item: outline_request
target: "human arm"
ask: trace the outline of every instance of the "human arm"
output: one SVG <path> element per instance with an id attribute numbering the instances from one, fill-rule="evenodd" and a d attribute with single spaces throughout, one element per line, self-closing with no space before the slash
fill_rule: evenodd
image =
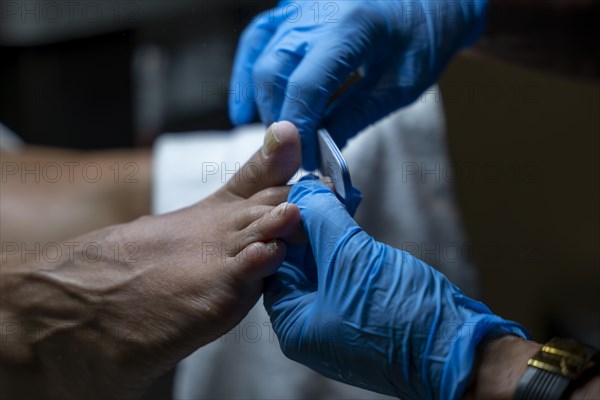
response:
<path id="1" fill-rule="evenodd" d="M 459 399 L 466 393 L 472 398 L 511 399 L 530 358 L 541 346 L 529 340 L 523 327 L 494 314 L 483 304 L 469 298 L 434 269 L 408 254 L 378 242 L 364 232 L 352 219 L 344 207 L 330 190 L 316 182 L 304 180 L 293 186 L 288 200 L 299 206 L 304 229 L 311 244 L 307 246 L 289 246 L 283 265 L 268 281 L 265 290 L 265 304 L 283 351 L 287 356 L 312 368 L 328 377 L 371 390 L 404 398 L 428 398 Z M 572 395 L 577 396 L 593 393 L 597 378 L 583 384 Z"/>
<path id="2" fill-rule="evenodd" d="M 302 181 L 292 187 L 288 200 L 298 205 L 310 246 L 289 246 L 285 261 L 276 274 L 268 279 L 265 294 L 265 304 L 285 355 L 327 376 L 363 388 L 403 398 L 433 398 L 458 399 L 468 386 L 478 344 L 491 335 L 509 334 L 525 337 L 527 332 L 519 325 L 495 315 L 484 305 L 467 297 L 441 274 L 409 254 L 376 241 L 359 227 L 330 190 L 315 182 Z"/>
<path id="3" fill-rule="evenodd" d="M 290 246 L 282 267 L 267 281 L 265 303 L 284 354 L 332 378 L 354 385 L 403 398 L 428 398 L 459 399 L 466 393 L 468 398 L 511 399 L 530 358 L 540 349 L 540 345 L 528 339 L 524 329 L 519 325 L 495 315 L 482 303 L 470 299 L 434 269 L 406 253 L 375 241 L 356 224 L 332 192 L 316 182 L 302 181 L 292 188 L 289 199 L 300 207 L 304 229 L 310 240 L 310 247 Z M 582 384 L 572 395 L 579 396 L 594 390 L 594 381 Z"/>

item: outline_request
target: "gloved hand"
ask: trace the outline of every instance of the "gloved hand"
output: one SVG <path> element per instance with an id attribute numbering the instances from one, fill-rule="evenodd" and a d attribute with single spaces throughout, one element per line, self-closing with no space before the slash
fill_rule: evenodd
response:
<path id="1" fill-rule="evenodd" d="M 283 351 L 287 356 L 331 378 L 370 390 L 403 398 L 459 399 L 466 388 L 473 364 L 476 347 L 487 334 L 511 334 L 527 337 L 526 331 L 518 324 L 495 315 L 483 304 L 467 297 L 442 274 L 407 253 L 376 241 L 360 228 L 331 191 L 320 183 L 303 180 L 292 187 L 288 200 L 300 208 L 303 225 L 311 245 L 288 246 L 286 259 L 276 274 L 268 278 L 264 296 L 264 302 Z"/>
<path id="2" fill-rule="evenodd" d="M 321 125 L 325 126 L 339 146 L 343 147 L 348 139 L 368 125 L 375 122 L 400 107 L 411 103 L 436 81 L 452 56 L 460 49 L 474 43 L 483 32 L 487 0 L 420 0 L 416 1 L 386 0 L 357 1 L 353 0 L 295 1 L 284 0 L 274 9 L 261 14 L 247 27 L 239 43 L 232 74 L 229 101 L 230 118 L 234 124 L 251 123 L 257 109 L 263 122 L 267 125 L 277 120 L 288 120 L 298 127 L 302 137 L 303 167 L 309 171 L 317 167 L 316 129 Z M 332 104 L 328 103 L 333 94 L 359 69 L 365 75 Z"/>

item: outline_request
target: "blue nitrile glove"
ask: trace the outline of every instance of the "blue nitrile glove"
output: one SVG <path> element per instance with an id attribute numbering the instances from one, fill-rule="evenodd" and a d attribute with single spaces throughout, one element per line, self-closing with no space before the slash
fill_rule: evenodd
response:
<path id="1" fill-rule="evenodd" d="M 487 0 L 372 0 L 368 1 L 346 0 L 284 0 L 277 7 L 257 16 L 244 32 L 239 43 L 232 74 L 229 101 L 230 118 L 235 125 L 252 122 L 257 108 L 263 122 L 268 125 L 275 121 L 288 120 L 297 126 L 302 137 L 303 167 L 310 171 L 317 167 L 316 129 L 321 125 L 327 128 L 338 145 L 342 148 L 348 139 L 368 125 L 375 122 L 400 107 L 411 103 L 436 81 L 452 56 L 460 49 L 475 43 L 484 30 Z M 327 105 L 333 94 L 358 70 L 365 76 L 347 90 L 333 105 Z"/>
<path id="2" fill-rule="evenodd" d="M 283 351 L 287 356 L 333 379 L 374 391 L 403 398 L 459 399 L 465 391 L 473 365 L 476 348 L 486 334 L 511 334 L 528 337 L 524 327 L 493 314 L 485 305 L 466 296 L 444 276 L 428 265 L 405 252 L 376 241 L 360 228 L 329 189 L 316 181 L 301 181 L 292 187 L 288 200 L 300 208 L 303 225 L 311 245 L 288 246 L 285 263 L 266 282 L 264 302 Z"/>

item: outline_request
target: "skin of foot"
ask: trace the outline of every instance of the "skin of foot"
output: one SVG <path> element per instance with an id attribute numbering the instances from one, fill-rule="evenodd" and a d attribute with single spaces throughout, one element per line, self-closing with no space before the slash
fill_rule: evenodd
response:
<path id="1" fill-rule="evenodd" d="M 263 146 L 222 189 L 195 205 L 169 214 L 143 217 L 130 223 L 108 227 L 62 243 L 52 254 L 38 255 L 29 253 L 3 258 L 0 283 L 2 335 L 0 355 L 0 398 L 137 398 L 147 385 L 191 352 L 225 334 L 245 316 L 261 295 L 263 278 L 273 273 L 286 255 L 286 238 L 297 236 L 300 218 L 298 207 L 286 202 L 288 191 L 286 183 L 300 165 L 300 139 L 296 129 L 291 123 L 281 122 L 269 127 Z"/>

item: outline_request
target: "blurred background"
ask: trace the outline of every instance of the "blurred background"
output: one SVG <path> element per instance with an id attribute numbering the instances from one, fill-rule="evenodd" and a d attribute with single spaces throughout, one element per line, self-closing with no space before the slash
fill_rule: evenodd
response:
<path id="1" fill-rule="evenodd" d="M 272 7 L 277 1 L 160 1 L 102 1 L 65 2 L 43 1 L 3 1 L 1 6 L 0 41 L 2 56 L 0 83 L 0 120 L 30 143 L 86 148 L 100 148 L 149 144 L 159 132 L 230 127 L 226 112 L 226 101 L 231 64 L 239 35 L 243 29 L 258 12 Z"/>
<path id="2" fill-rule="evenodd" d="M 600 86 L 598 82 L 569 78 L 461 55 L 454 60 L 441 79 L 442 97 L 425 94 L 419 101 L 443 101 L 446 112 L 449 145 L 458 197 L 472 245 L 473 256 L 480 272 L 483 300 L 498 314 L 524 323 L 539 342 L 556 335 L 571 336 L 600 347 L 600 303 L 598 287 L 600 280 Z M 31 1 L 2 1 L 0 10 L 0 120 L 28 143 L 80 149 L 150 146 L 159 133 L 231 128 L 226 109 L 230 68 L 240 33 L 255 14 L 273 6 L 276 1 L 151 1 L 79 1 L 71 2 Z M 147 398 L 168 398 L 170 394 L 170 375 L 148 390 Z"/>

